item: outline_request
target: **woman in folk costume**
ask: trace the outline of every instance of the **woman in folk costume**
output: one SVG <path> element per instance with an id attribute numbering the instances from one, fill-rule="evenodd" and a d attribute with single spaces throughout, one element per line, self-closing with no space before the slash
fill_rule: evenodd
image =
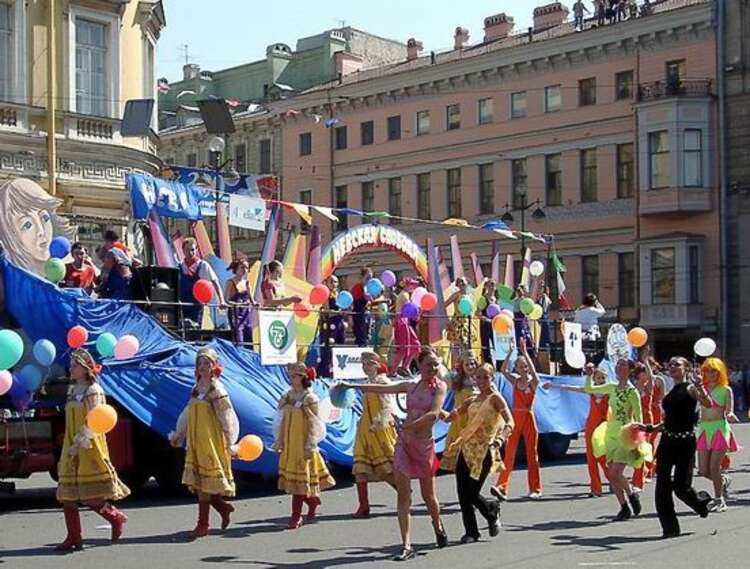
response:
<path id="1" fill-rule="evenodd" d="M 107 442 L 105 434 L 95 434 L 88 428 L 86 419 L 89 412 L 97 406 L 107 404 L 104 392 L 97 380 L 100 369 L 89 352 L 79 348 L 72 353 L 70 364 L 70 377 L 74 383 L 69 390 L 65 411 L 65 432 L 61 456 L 58 466 L 58 478 L 57 499 L 62 503 L 68 535 L 56 549 L 63 551 L 81 550 L 82 542 L 79 502 L 89 506 L 111 524 L 111 540 L 116 543 L 122 533 L 127 517 L 107 501 L 123 500 L 131 492 L 119 479 L 109 457 Z"/>
<path id="2" fill-rule="evenodd" d="M 423 499 L 432 520 L 437 546 L 441 548 L 447 545 L 448 539 L 440 517 L 440 506 L 436 494 L 435 478 L 438 462 L 435 452 L 433 425 L 440 417 L 447 389 L 445 383 L 439 378 L 440 358 L 433 348 L 424 346 L 417 357 L 420 374 L 419 382 L 401 381 L 387 385 L 339 383 L 342 387 L 359 389 L 365 393 L 390 394 L 407 393 L 407 416 L 399 431 L 394 454 L 394 475 L 398 497 L 397 501 L 398 517 L 403 546 L 401 553 L 393 559 L 403 561 L 414 558 L 416 554 L 411 542 L 411 479 L 418 479 Z"/>
<path id="3" fill-rule="evenodd" d="M 594 431 L 607 420 L 609 406 L 608 395 L 590 395 L 590 407 L 585 426 L 585 440 L 587 464 L 590 478 L 590 490 L 589 497 L 600 497 L 602 493 L 602 485 L 599 468 L 607 478 L 607 465 L 605 456 L 595 457 L 593 448 L 592 439 Z M 593 363 L 588 363 L 585 368 L 586 375 L 592 375 L 594 385 L 604 385 L 607 380 L 606 372 L 601 369 L 595 369 Z M 543 385 L 544 389 L 559 389 L 572 392 L 585 393 L 584 386 L 561 384 L 548 382 Z"/>
<path id="4" fill-rule="evenodd" d="M 622 507 L 614 520 L 619 521 L 628 519 L 633 515 L 640 515 L 641 505 L 638 494 L 633 491 L 629 481 L 624 475 L 626 465 L 636 469 L 652 459 L 651 445 L 644 441 L 637 442 L 633 434 L 633 425 L 642 423 L 642 414 L 640 394 L 630 381 L 633 363 L 624 358 L 618 360 L 615 366 L 616 384 L 593 385 L 591 376 L 587 376 L 584 385 L 586 393 L 593 395 L 607 395 L 609 403 L 608 418 L 606 422 L 596 429 L 592 437 L 592 442 L 595 456 L 606 456 L 610 485 Z"/>
<path id="5" fill-rule="evenodd" d="M 726 366 L 720 358 L 708 357 L 702 365 L 703 386 L 709 397 L 706 401 L 701 403 L 697 443 L 699 475 L 712 481 L 715 497 L 710 511 L 719 512 L 726 511 L 725 489 L 728 485 L 728 476 L 722 472 L 722 462 L 727 454 L 736 452 L 739 448 L 731 429 L 730 422 L 738 422 L 734 409 L 734 400 L 733 393 L 729 385 L 729 374 Z"/>
<path id="6" fill-rule="evenodd" d="M 460 408 L 464 402 L 475 395 L 474 375 L 478 366 L 478 360 L 472 352 L 468 351 L 463 353 L 452 376 L 451 387 L 454 393 L 454 409 Z M 441 469 L 449 471 L 455 471 L 459 448 L 451 446 L 466 425 L 468 418 L 465 413 L 455 417 L 450 423 L 450 427 L 446 437 L 445 448 L 441 461 Z"/>
<path id="7" fill-rule="evenodd" d="M 444 419 L 452 422 L 465 415 L 468 419 L 458 438 L 452 444 L 452 448 L 457 449 L 456 483 L 465 531 L 465 535 L 461 538 L 461 543 L 472 543 L 479 540 L 479 533 L 474 509 L 476 508 L 488 522 L 490 536 L 495 537 L 500 531 L 500 507 L 498 501 L 485 499 L 480 493 L 485 480 L 490 473 L 504 469 L 500 453 L 500 449 L 512 432 L 514 425 L 513 418 L 507 404 L 501 394 L 497 391 L 494 380 L 495 370 L 493 364 L 484 364 L 477 369 L 475 376 L 478 392 L 450 413 Z"/>
<path id="8" fill-rule="evenodd" d="M 172 446 L 177 447 L 186 442 L 185 464 L 182 481 L 198 498 L 199 512 L 197 524 L 190 534 L 192 540 L 208 535 L 210 506 L 214 507 L 221 516 L 221 529 L 226 529 L 230 522 L 230 515 L 235 509 L 223 499 L 235 496 L 235 486 L 231 465 L 231 457 L 236 454 L 235 443 L 239 434 L 239 423 L 231 401 L 220 380 L 223 369 L 215 349 L 203 348 L 198 351 L 196 359 L 196 383 L 192 390 L 189 403 L 178 418 L 176 430 L 168 435 Z"/>
<path id="9" fill-rule="evenodd" d="M 302 505 L 307 502 L 308 508 L 307 520 L 311 522 L 315 519 L 321 491 L 334 486 L 336 482 L 330 474 L 318 448 L 318 444 L 325 437 L 326 429 L 324 421 L 319 416 L 319 399 L 310 389 L 316 376 L 314 368 L 307 368 L 304 364 L 296 363 L 287 366 L 291 384 L 291 389 L 281 397 L 278 406 L 276 440 L 274 446 L 275 450 L 280 453 L 278 488 L 292 495 L 292 514 L 288 524 L 288 529 L 298 529 L 302 524 Z"/>
<path id="10" fill-rule="evenodd" d="M 539 378 L 528 351 L 525 339 L 521 338 L 520 343 L 521 355 L 516 362 L 515 367 L 517 373 L 509 373 L 508 368 L 510 358 L 506 358 L 500 371 L 513 387 L 512 413 L 515 425 L 514 431 L 509 440 L 506 448 L 504 460 L 505 468 L 498 479 L 496 486 L 492 488 L 493 494 L 501 500 L 506 500 L 510 476 L 514 467 L 516 451 L 521 438 L 523 437 L 526 451 L 527 475 L 529 494 L 530 499 L 539 499 L 542 495 L 541 470 L 538 455 L 538 429 L 533 410 L 533 405 L 539 383 Z"/>
<path id="11" fill-rule="evenodd" d="M 397 435 L 394 418 L 395 406 L 394 396 L 389 394 L 364 393 L 362 399 L 362 412 L 358 423 L 355 441 L 353 473 L 356 481 L 359 504 L 357 511 L 353 514 L 353 518 L 367 518 L 370 514 L 368 491 L 367 486 L 368 482 L 384 481 L 395 488 L 393 468 L 393 458 Z M 366 352 L 361 355 L 363 369 L 370 384 L 387 385 L 391 383 L 386 374 L 387 366 L 382 358 L 374 352 Z"/>

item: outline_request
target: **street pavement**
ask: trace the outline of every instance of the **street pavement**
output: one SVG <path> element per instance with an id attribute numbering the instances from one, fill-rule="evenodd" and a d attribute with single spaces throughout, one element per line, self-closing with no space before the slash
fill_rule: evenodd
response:
<path id="1" fill-rule="evenodd" d="M 374 516 L 368 520 L 352 520 L 349 515 L 355 508 L 356 495 L 350 479 L 341 474 L 339 487 L 324 493 L 319 521 L 292 532 L 284 530 L 289 515 L 290 499 L 251 482 L 236 500 L 232 525 L 223 533 L 214 528 L 210 536 L 189 544 L 185 532 L 195 524 L 196 506 L 192 499 L 164 499 L 154 487 L 122 504 L 130 519 L 123 537 L 117 545 L 109 545 L 109 526 L 98 516 L 88 511 L 83 514 L 85 550 L 62 556 L 51 547 L 65 536 L 62 514 L 54 500 L 54 483 L 44 474 L 19 483 L 15 496 L 0 496 L 0 568 L 18 569 L 33 568 L 162 569 L 228 566 L 256 568 L 394 567 L 390 557 L 400 549 L 393 491 L 384 484 L 370 486 Z M 750 452 L 741 452 L 734 458 L 732 491 L 728 511 L 702 520 L 677 502 L 684 536 L 662 541 L 653 505 L 653 484 L 648 485 L 642 496 L 645 511 L 639 518 L 619 523 L 610 521 L 619 508 L 613 495 L 588 499 L 587 473 L 581 441 L 575 441 L 565 462 L 545 465 L 542 474 L 545 491 L 541 502 L 519 498 L 526 489 L 526 470 L 516 471 L 511 480 L 511 499 L 503 508 L 503 529 L 498 537 L 489 539 L 482 524 L 483 542 L 467 545 L 457 543 L 463 533 L 452 475 L 441 475 L 438 484 L 450 546 L 437 551 L 430 524 L 415 485 L 414 543 L 420 553 L 407 567 L 562 569 L 584 567 L 613 567 L 701 569 L 718 565 L 745 567 L 750 554 Z M 734 426 L 741 445 L 750 446 L 750 424 Z M 695 484 L 698 489 L 710 490 L 709 481 L 700 479 Z M 212 511 L 212 524 L 218 525 L 216 514 Z"/>

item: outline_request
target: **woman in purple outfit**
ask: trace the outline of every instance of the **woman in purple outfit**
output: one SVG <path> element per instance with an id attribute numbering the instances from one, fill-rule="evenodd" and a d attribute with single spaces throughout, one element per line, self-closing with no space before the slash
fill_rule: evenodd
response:
<path id="1" fill-rule="evenodd" d="M 417 357 L 421 378 L 416 382 L 405 381 L 385 385 L 373 384 L 358 385 L 346 383 L 340 385 L 381 394 L 407 393 L 407 416 L 400 428 L 395 448 L 394 463 L 394 475 L 398 498 L 397 510 L 403 545 L 402 553 L 393 559 L 403 561 L 413 558 L 416 554 L 411 542 L 411 479 L 419 479 L 423 499 L 431 517 L 438 547 L 446 547 L 447 537 L 440 516 L 440 508 L 435 489 L 435 474 L 438 466 L 433 435 L 433 425 L 438 420 L 446 396 L 447 386 L 438 376 L 440 358 L 432 347 L 423 347 Z"/>

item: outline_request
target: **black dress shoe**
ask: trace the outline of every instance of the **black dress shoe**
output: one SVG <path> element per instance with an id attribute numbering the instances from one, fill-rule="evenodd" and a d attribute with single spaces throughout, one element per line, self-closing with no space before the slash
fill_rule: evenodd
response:
<path id="1" fill-rule="evenodd" d="M 621 505 L 621 509 L 617 515 L 614 520 L 617 521 L 624 521 L 630 519 L 632 515 L 630 508 L 627 503 Z"/>
<path id="2" fill-rule="evenodd" d="M 460 540 L 461 544 L 468 544 L 477 542 L 479 539 L 479 537 L 466 534 L 466 535 L 462 536 Z"/>
<path id="3" fill-rule="evenodd" d="M 709 514 L 709 505 L 712 501 L 711 497 L 706 491 L 698 492 L 698 507 L 696 511 L 701 518 L 707 518 Z"/>
<path id="4" fill-rule="evenodd" d="M 638 516 L 642 510 L 639 494 L 633 493 L 628 496 L 628 500 L 630 503 L 634 516 Z"/>
<path id="5" fill-rule="evenodd" d="M 490 513 L 492 517 L 488 521 L 488 529 L 490 537 L 495 537 L 499 534 L 501 525 L 500 518 L 500 506 L 499 502 L 492 502 L 490 506 Z"/>
<path id="6" fill-rule="evenodd" d="M 679 537 L 681 534 L 679 529 L 675 530 L 664 531 L 661 538 L 665 539 L 669 539 Z"/>

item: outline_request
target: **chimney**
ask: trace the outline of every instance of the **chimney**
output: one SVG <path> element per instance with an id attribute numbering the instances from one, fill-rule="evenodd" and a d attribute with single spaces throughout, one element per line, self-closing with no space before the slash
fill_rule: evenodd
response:
<path id="1" fill-rule="evenodd" d="M 569 12 L 568 8 L 559 2 L 555 2 L 535 8 L 533 14 L 533 31 L 537 32 L 551 28 L 562 24 L 567 20 Z"/>
<path id="2" fill-rule="evenodd" d="M 417 59 L 419 55 L 423 48 L 422 42 L 418 41 L 414 38 L 410 38 L 407 42 L 407 60 L 410 61 Z"/>
<path id="3" fill-rule="evenodd" d="M 513 29 L 514 25 L 513 17 L 507 16 L 504 12 L 496 15 L 485 18 L 484 23 L 484 42 L 507 37 Z"/>
<path id="4" fill-rule="evenodd" d="M 355 72 L 359 71 L 363 66 L 363 57 L 354 53 L 342 51 L 338 51 L 333 54 L 336 72 L 339 78 L 341 78 Z"/>
<path id="5" fill-rule="evenodd" d="M 469 33 L 468 29 L 461 27 L 457 27 L 455 31 L 454 38 L 454 49 L 458 50 L 463 49 L 465 45 L 469 40 Z"/>
<path id="6" fill-rule="evenodd" d="M 183 66 L 183 80 L 187 80 L 194 79 L 199 75 L 200 71 L 200 66 L 196 64 L 191 64 L 189 63 Z"/>

